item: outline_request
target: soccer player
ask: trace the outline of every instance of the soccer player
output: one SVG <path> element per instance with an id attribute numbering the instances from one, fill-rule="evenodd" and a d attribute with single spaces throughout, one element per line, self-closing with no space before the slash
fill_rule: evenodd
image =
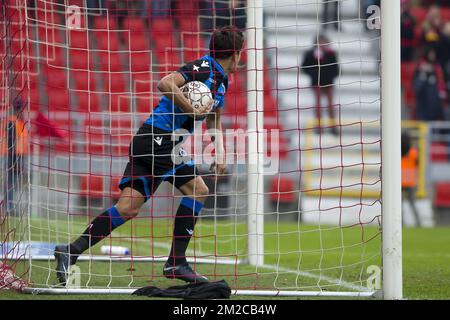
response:
<path id="1" fill-rule="evenodd" d="M 67 280 L 69 266 L 75 264 L 78 258 L 84 251 L 93 246 L 106 237 L 115 229 L 138 215 L 140 208 L 156 190 L 162 181 L 169 181 L 184 194 L 175 216 L 172 245 L 168 259 L 163 268 L 164 277 L 181 279 L 187 282 L 207 282 L 207 278 L 195 272 L 187 262 L 185 254 L 194 230 L 196 219 L 202 208 L 209 191 L 201 176 L 197 176 L 194 161 L 186 161 L 179 163 L 178 158 L 172 158 L 172 150 L 179 150 L 179 157 L 185 160 L 185 155 L 179 145 L 184 140 L 173 133 L 177 130 L 184 130 L 192 134 L 196 122 L 206 119 L 207 127 L 214 132 L 211 137 L 215 144 L 216 158 L 211 168 L 217 174 L 225 173 L 222 127 L 220 118 L 228 83 L 227 74 L 236 70 L 240 58 L 243 45 L 243 33 L 233 26 L 227 26 L 213 32 L 209 47 L 210 53 L 180 68 L 178 71 L 165 76 L 158 82 L 158 89 L 164 94 L 152 113 L 133 138 L 129 150 L 129 159 L 119 186 L 121 194 L 117 203 L 94 219 L 84 232 L 71 244 L 56 246 L 55 251 L 57 278 L 64 286 Z M 194 108 L 186 97 L 181 93 L 180 87 L 191 81 L 201 81 L 210 88 L 213 98 L 210 104 L 202 107 Z"/>

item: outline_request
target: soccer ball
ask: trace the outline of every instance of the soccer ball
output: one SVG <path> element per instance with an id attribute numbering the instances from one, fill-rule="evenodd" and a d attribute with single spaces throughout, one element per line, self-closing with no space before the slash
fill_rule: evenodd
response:
<path id="1" fill-rule="evenodd" d="M 181 89 L 182 92 L 185 96 L 190 102 L 194 108 L 202 107 L 208 104 L 213 98 L 210 90 L 203 82 L 197 81 L 192 81 L 185 84 Z"/>

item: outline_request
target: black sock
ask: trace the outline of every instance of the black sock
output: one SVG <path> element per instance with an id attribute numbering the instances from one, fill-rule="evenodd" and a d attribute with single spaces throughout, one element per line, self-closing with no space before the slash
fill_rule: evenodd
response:
<path id="1" fill-rule="evenodd" d="M 188 197 L 184 197 L 181 202 L 176 214 L 174 226 L 172 246 L 170 252 L 167 263 L 172 266 L 186 263 L 186 251 L 193 233 L 197 217 L 203 206 L 202 203 Z"/>
<path id="2" fill-rule="evenodd" d="M 69 245 L 69 251 L 71 255 L 72 263 L 75 263 L 79 255 L 80 255 L 89 248 L 93 246 L 106 237 L 111 234 L 114 229 L 123 224 L 126 220 L 122 218 L 117 210 L 114 206 L 107 210 L 93 220 L 87 228 L 81 235 L 81 236 Z"/>

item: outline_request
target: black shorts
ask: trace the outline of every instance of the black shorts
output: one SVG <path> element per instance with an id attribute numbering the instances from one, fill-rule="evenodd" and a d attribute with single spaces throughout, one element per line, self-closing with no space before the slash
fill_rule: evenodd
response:
<path id="1" fill-rule="evenodd" d="M 138 131 L 133 138 L 129 148 L 129 161 L 126 166 L 123 177 L 119 183 L 119 188 L 122 190 L 127 187 L 131 187 L 144 195 L 146 201 L 154 193 L 161 182 L 166 181 L 172 183 L 175 187 L 179 188 L 197 176 L 197 172 L 194 162 L 190 159 L 182 148 L 180 143 L 182 139 L 174 139 L 173 133 L 164 131 L 150 125 L 144 124 Z"/>

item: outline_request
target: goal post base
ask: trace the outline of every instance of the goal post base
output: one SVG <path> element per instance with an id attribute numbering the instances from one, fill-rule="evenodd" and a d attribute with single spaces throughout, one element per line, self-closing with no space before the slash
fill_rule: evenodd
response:
<path id="1" fill-rule="evenodd" d="M 232 290 L 232 295 L 239 296 L 255 296 L 278 297 L 338 297 L 361 298 L 377 298 L 378 296 L 377 291 L 361 292 L 338 292 L 316 291 L 291 291 L 261 290 Z M 34 288 L 28 287 L 23 289 L 22 293 L 29 294 L 60 295 L 80 295 L 84 294 L 93 295 L 104 295 L 108 294 L 113 295 L 131 295 L 140 288 L 109 288 L 111 289 L 100 288 Z"/>

